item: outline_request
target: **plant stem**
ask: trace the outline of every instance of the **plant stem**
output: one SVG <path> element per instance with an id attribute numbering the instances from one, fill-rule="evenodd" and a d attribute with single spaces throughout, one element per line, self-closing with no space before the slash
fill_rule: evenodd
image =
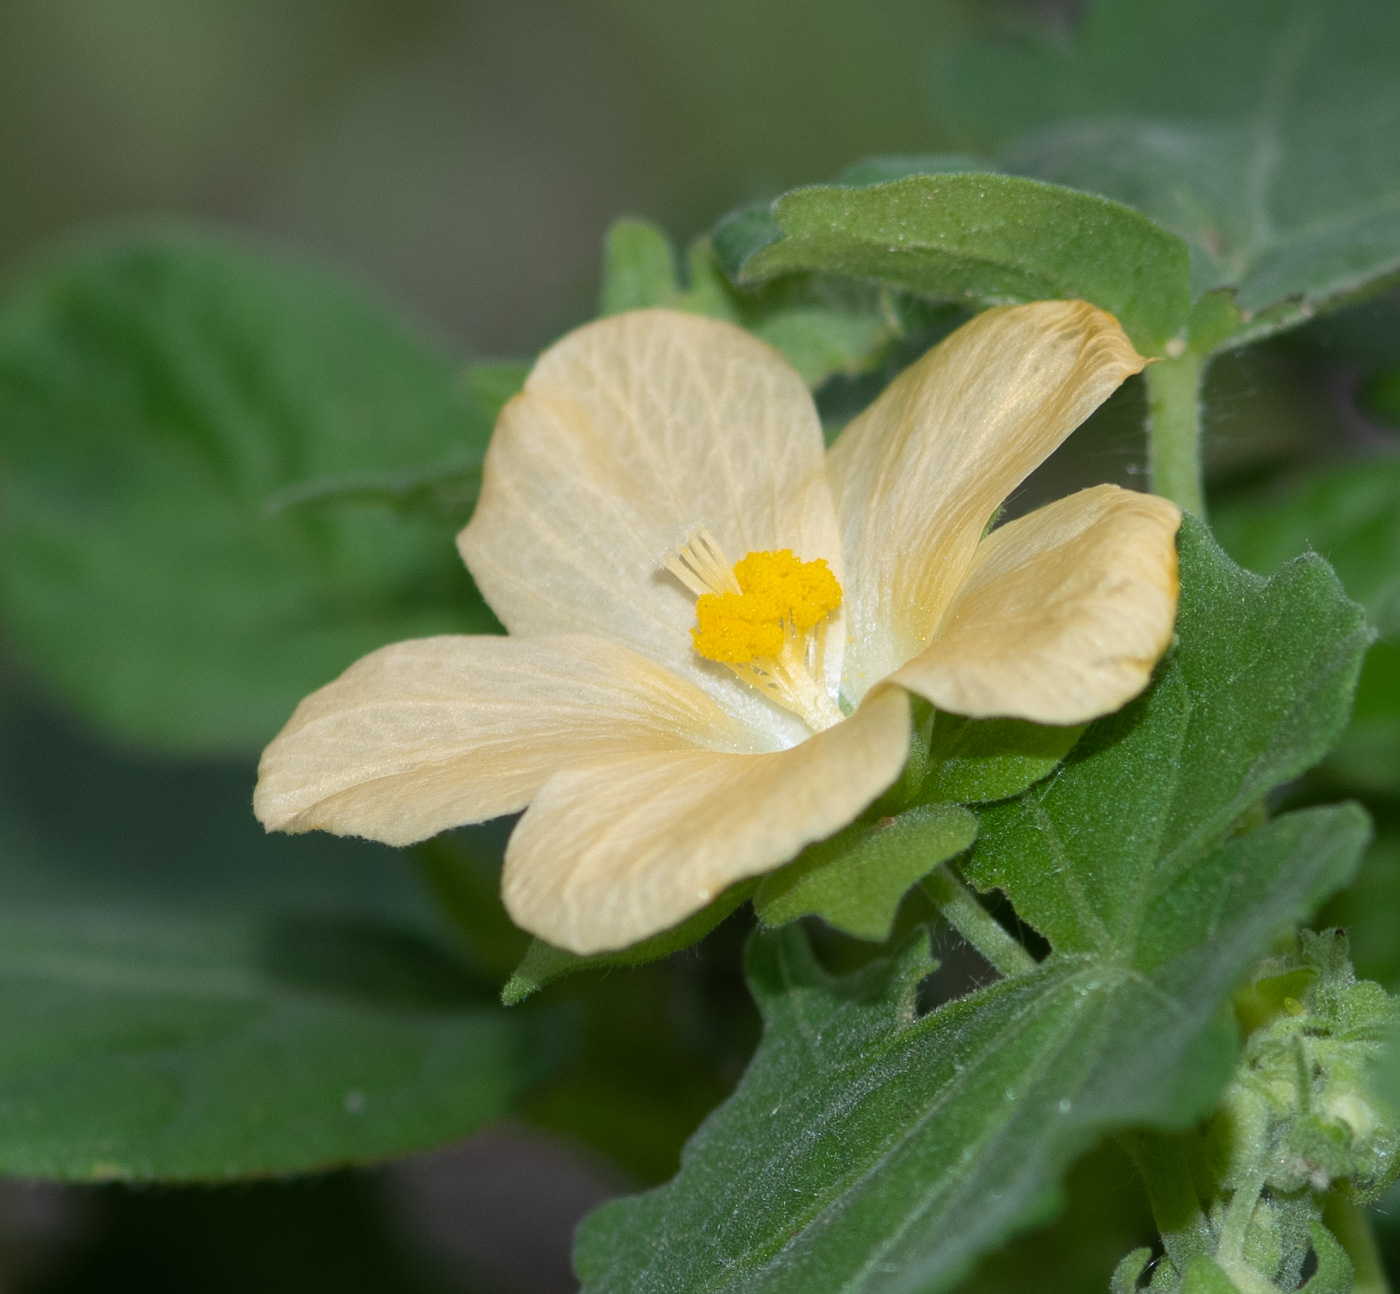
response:
<path id="1" fill-rule="evenodd" d="M 1152 1211 L 1168 1255 L 1179 1272 L 1184 1273 L 1196 1257 L 1209 1254 L 1213 1246 L 1209 1223 L 1201 1205 L 1192 1168 L 1188 1138 L 1196 1134 L 1168 1134 L 1151 1131 L 1123 1133 L 1118 1139 L 1131 1156 L 1146 1186 Z"/>
<path id="2" fill-rule="evenodd" d="M 924 889 L 941 914 L 986 960 L 1001 975 L 1008 977 L 1034 969 L 1037 963 L 1016 940 L 985 910 L 971 891 L 946 864 L 940 864 L 923 882 Z"/>
<path id="3" fill-rule="evenodd" d="M 1258 1205 L 1265 1178 L 1264 1168 L 1256 1167 L 1234 1192 L 1226 1209 L 1217 1247 L 1217 1257 L 1224 1262 L 1242 1261 L 1246 1235 L 1249 1224 Z"/>
<path id="4" fill-rule="evenodd" d="M 1355 1272 L 1353 1294 L 1391 1294 L 1391 1288 L 1383 1269 L 1378 1248 L 1365 1212 L 1357 1204 L 1337 1194 L 1330 1194 L 1326 1200 L 1323 1213 L 1323 1222 L 1338 1240 L 1351 1258 Z"/>
<path id="5" fill-rule="evenodd" d="M 1176 503 L 1184 510 L 1204 519 L 1205 514 L 1200 445 L 1201 419 L 1201 389 L 1208 358 L 1189 352 L 1149 365 L 1144 374 L 1147 387 L 1148 405 L 1149 478 L 1152 491 Z"/>

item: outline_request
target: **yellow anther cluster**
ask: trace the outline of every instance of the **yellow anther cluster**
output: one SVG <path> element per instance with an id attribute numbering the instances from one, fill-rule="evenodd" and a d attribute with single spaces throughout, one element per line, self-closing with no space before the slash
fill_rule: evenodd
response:
<path id="1" fill-rule="evenodd" d="M 708 659 L 730 665 L 775 658 L 781 653 L 788 633 L 806 634 L 841 605 L 842 589 L 824 559 L 802 562 L 789 550 L 752 552 L 733 566 L 733 573 L 742 592 L 708 593 L 699 597 L 696 606 L 697 627 L 692 631 L 695 652 Z"/>

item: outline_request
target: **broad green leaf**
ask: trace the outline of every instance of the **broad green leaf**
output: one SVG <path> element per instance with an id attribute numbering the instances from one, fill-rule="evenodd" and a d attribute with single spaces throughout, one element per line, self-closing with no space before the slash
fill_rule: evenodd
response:
<path id="1" fill-rule="evenodd" d="M 492 984 L 458 958 L 404 858 L 382 848 L 319 837 L 267 837 L 247 812 L 251 769 L 163 767 L 120 759 L 65 738 L 50 717 L 8 717 L 0 734 L 0 1173 L 65 1179 L 204 1180 L 308 1171 L 386 1157 L 453 1140 L 507 1111 L 557 1060 L 559 1019 L 501 1011 Z"/>
<path id="2" fill-rule="evenodd" d="M 489 425 L 461 390 L 452 361 L 360 292 L 324 273 L 195 236 L 150 234 L 91 242 L 33 266 L 0 302 L 0 616 L 15 654 L 72 706 L 120 738 L 176 752 L 252 752 L 273 735 L 298 701 L 368 651 L 393 640 L 441 632 L 488 632 L 495 626 L 454 552 L 452 519 L 398 506 L 449 477 L 469 509 Z"/>
<path id="3" fill-rule="evenodd" d="M 1116 315 L 1141 351 L 1158 355 L 1186 323 L 1189 304 L 1187 251 L 1184 242 L 1120 203 L 1019 177 L 984 173 L 919 174 L 863 187 L 820 186 L 793 191 L 776 200 L 769 213 L 751 210 L 732 217 L 715 232 L 715 246 L 729 274 L 742 283 L 798 272 L 819 271 L 867 279 L 927 296 L 981 306 L 1062 297 L 1084 298 Z"/>
<path id="4" fill-rule="evenodd" d="M 1331 561 L 1351 597 L 1362 603 L 1383 640 L 1369 651 L 1357 691 L 1353 721 L 1325 766 L 1331 776 L 1364 792 L 1393 793 L 1400 789 L 1400 459 L 1388 458 L 1351 463 L 1311 476 L 1283 490 L 1225 502 L 1213 516 L 1221 542 L 1244 566 L 1269 575 L 1288 559 L 1310 549 Z"/>
<path id="5" fill-rule="evenodd" d="M 857 823 L 808 848 L 793 861 L 764 879 L 754 898 L 755 911 L 766 926 L 778 927 L 810 914 L 857 938 L 882 942 L 890 937 L 901 901 L 909 889 L 939 864 L 967 850 L 977 834 L 977 819 L 968 809 L 947 803 L 921 805 L 874 823 Z"/>
<path id="6" fill-rule="evenodd" d="M 672 928 L 624 949 L 591 955 L 580 955 L 554 946 L 538 938 L 532 939 L 523 957 L 502 990 L 502 1002 L 507 1006 L 514 1006 L 553 981 L 581 971 L 619 966 L 636 966 L 655 961 L 690 947 L 701 940 L 750 897 L 757 885 L 756 880 L 734 884 L 711 904 Z"/>
<path id="7" fill-rule="evenodd" d="M 1301 561 L 1268 584 L 1231 566 L 1199 525 L 1183 528 L 1180 644 L 1141 702 L 1090 727 L 1062 767 L 1020 799 L 985 809 L 969 874 L 1000 887 L 1052 943 L 1042 964 L 919 1015 L 916 988 L 932 967 L 922 935 L 909 940 L 894 957 L 840 980 L 822 970 L 797 927 L 757 936 L 750 949 L 750 978 L 765 1018 L 764 1042 L 739 1088 L 690 1142 L 679 1177 L 661 1190 L 605 1206 L 582 1224 L 575 1258 L 587 1291 L 936 1292 L 953 1287 L 978 1256 L 1051 1210 L 1059 1174 L 1105 1132 L 1130 1126 L 1187 1127 L 1211 1106 L 1235 1059 L 1235 1025 L 1221 1006 L 1279 929 L 1303 917 L 1349 879 L 1368 834 L 1366 815 L 1353 806 L 1303 810 L 1233 835 L 1244 809 L 1318 756 L 1345 722 L 1346 696 L 1366 641 L 1363 621 L 1321 561 Z"/>
<path id="8" fill-rule="evenodd" d="M 920 1017 L 915 1007 L 917 983 L 933 968 L 921 933 L 892 960 L 839 980 L 819 968 L 798 926 L 762 935 L 750 946 L 749 975 L 765 1019 L 765 1040 L 736 1093 L 691 1139 L 678 1178 L 660 1190 L 605 1206 L 584 1222 L 575 1261 L 588 1294 L 610 1291 L 929 1292 L 952 1288 L 975 1259 L 1028 1221 L 1044 1219 L 1058 1174 L 1107 1129 L 1146 1122 L 1183 1125 L 1204 1111 L 1231 1067 L 1234 1029 L 1216 1009 L 1277 927 L 1297 918 L 1347 877 L 1365 835 L 1365 817 L 1353 809 L 1306 811 L 1225 846 L 1209 860 L 1217 877 L 1183 914 L 1179 895 L 1159 894 L 1143 913 L 1145 921 L 1172 919 L 1182 940 L 1175 957 L 1148 970 L 1081 954 L 1055 955 L 1029 974 L 1005 979 Z"/>
<path id="9" fill-rule="evenodd" d="M 1015 172 L 1105 195 L 1127 203 L 1187 240 L 1191 248 L 1193 297 L 1228 289 L 1239 306 L 1233 326 L 1193 345 L 1204 350 L 1294 323 L 1400 271 L 1400 157 L 1393 144 L 1400 121 L 1400 81 L 1394 76 L 1394 51 L 1400 43 L 1400 10 L 1389 0 L 1191 0 L 1148 6 L 1130 0 L 1091 0 L 1070 42 L 1047 32 L 1040 40 L 977 41 L 943 51 L 946 62 L 938 78 L 941 116 Z"/>

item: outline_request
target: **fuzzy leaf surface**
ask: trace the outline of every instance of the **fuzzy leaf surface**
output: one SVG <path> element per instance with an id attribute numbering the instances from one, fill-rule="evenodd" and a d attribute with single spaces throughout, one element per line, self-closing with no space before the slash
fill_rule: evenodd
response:
<path id="1" fill-rule="evenodd" d="M 1127 206 L 1100 197 L 1015 176 L 945 171 L 856 187 L 820 186 L 796 190 L 777 199 L 769 213 L 741 212 L 716 231 L 715 244 L 727 271 L 742 283 L 803 271 L 821 271 L 880 282 L 930 297 L 980 306 L 1054 298 L 1083 298 L 1116 315 L 1137 346 L 1147 355 L 1157 354 L 1185 324 L 1189 307 L 1189 257 L 1184 243 Z"/>
<path id="2" fill-rule="evenodd" d="M 491 632 L 495 624 L 454 553 L 452 518 L 400 506 L 448 485 L 469 510 L 490 425 L 463 389 L 451 360 L 358 290 L 324 273 L 195 236 L 151 234 L 88 243 L 32 267 L 0 304 L 0 611 L 10 641 L 25 665 L 86 718 L 125 740 L 173 752 L 252 753 L 271 737 L 300 699 L 370 650 L 392 641 L 442 632 Z"/>
<path id="3" fill-rule="evenodd" d="M 922 934 L 889 959 L 840 980 L 822 970 L 797 927 L 757 936 L 750 950 L 750 981 L 765 1018 L 764 1041 L 740 1087 L 691 1140 L 678 1178 L 653 1193 L 606 1205 L 582 1225 L 576 1258 L 587 1291 L 932 1292 L 952 1288 L 980 1255 L 1053 1209 L 1060 1174 L 1105 1131 L 1135 1125 L 1184 1127 L 1209 1108 L 1235 1059 L 1235 1025 L 1220 1007 L 1278 928 L 1303 917 L 1350 878 L 1370 830 L 1355 806 L 1302 810 L 1232 836 L 1240 811 L 1319 755 L 1346 720 L 1346 697 L 1367 639 L 1361 615 L 1320 560 L 1295 564 L 1269 584 L 1234 567 L 1199 526 L 1187 523 L 1181 538 L 1183 594 L 1178 648 L 1139 703 L 1091 726 L 1061 768 L 1019 800 L 987 810 L 967 875 L 1005 888 L 1021 915 L 1049 936 L 1053 952 L 1037 966 L 919 1015 L 915 989 L 932 966 Z"/>
<path id="4" fill-rule="evenodd" d="M 857 823 L 804 850 L 794 861 L 763 879 L 754 899 L 755 912 L 765 924 L 776 928 L 810 914 L 857 938 L 882 942 L 890 936 L 901 901 L 908 890 L 940 863 L 957 856 L 971 845 L 977 833 L 976 815 L 956 804 L 941 803 L 916 806 L 898 815 L 873 823 Z"/>

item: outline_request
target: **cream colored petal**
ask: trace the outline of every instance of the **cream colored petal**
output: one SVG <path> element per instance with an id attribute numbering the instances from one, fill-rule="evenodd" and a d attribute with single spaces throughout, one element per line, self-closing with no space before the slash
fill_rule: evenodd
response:
<path id="1" fill-rule="evenodd" d="M 846 561 L 847 691 L 853 698 L 928 645 L 934 626 L 970 569 L 979 539 L 1006 496 L 1070 434 L 1122 381 L 1145 365 L 1113 317 L 1081 301 L 1050 301 L 986 311 L 955 332 L 904 373 L 841 436 L 828 455 L 828 468 L 842 530 Z"/>
<path id="2" fill-rule="evenodd" d="M 516 828 L 507 850 L 502 892 L 507 907 L 516 922 L 552 944 L 583 954 L 625 947 L 672 926 L 703 907 L 732 882 L 770 870 L 851 820 L 896 779 L 908 754 L 908 701 L 903 691 L 891 688 L 876 691 L 854 715 L 787 751 L 751 756 L 702 752 L 642 757 L 593 769 L 561 773 L 548 782 Z"/>
<path id="3" fill-rule="evenodd" d="M 571 634 L 527 638 L 445 636 L 398 643 L 364 657 L 333 682 L 307 697 L 263 754 L 253 807 L 266 828 L 293 832 L 320 829 L 404 846 L 452 827 L 520 810 L 557 770 L 628 755 L 672 753 L 700 746 L 742 750 L 746 734 L 705 694 L 648 659 L 606 640 Z"/>
<path id="4" fill-rule="evenodd" d="M 541 356 L 520 395 L 503 410 L 486 457 L 480 503 L 458 546 L 486 599 L 512 633 L 584 632 L 617 639 L 696 682 L 751 724 L 756 740 L 773 750 L 802 739 L 807 731 L 794 717 L 767 704 L 725 669 L 696 657 L 691 644 L 695 598 L 664 567 L 664 559 L 695 527 L 708 526 L 732 562 L 755 550 L 790 548 L 802 559 L 825 558 L 841 579 L 839 538 L 824 468 L 821 428 L 806 385 L 776 351 L 733 324 L 660 309 L 608 317 L 571 333 Z M 838 624 L 828 640 L 838 648 L 845 637 Z"/>
<path id="5" fill-rule="evenodd" d="M 971 575 L 955 598 L 932 646 L 898 670 L 891 679 L 948 711 L 976 717 L 1011 716 L 1051 724 L 1078 724 L 1117 710 L 1146 686 L 1155 664 L 1172 640 L 1178 590 L 1175 538 L 1181 511 L 1166 500 L 1105 485 L 1074 494 L 993 531 L 980 546 Z"/>

